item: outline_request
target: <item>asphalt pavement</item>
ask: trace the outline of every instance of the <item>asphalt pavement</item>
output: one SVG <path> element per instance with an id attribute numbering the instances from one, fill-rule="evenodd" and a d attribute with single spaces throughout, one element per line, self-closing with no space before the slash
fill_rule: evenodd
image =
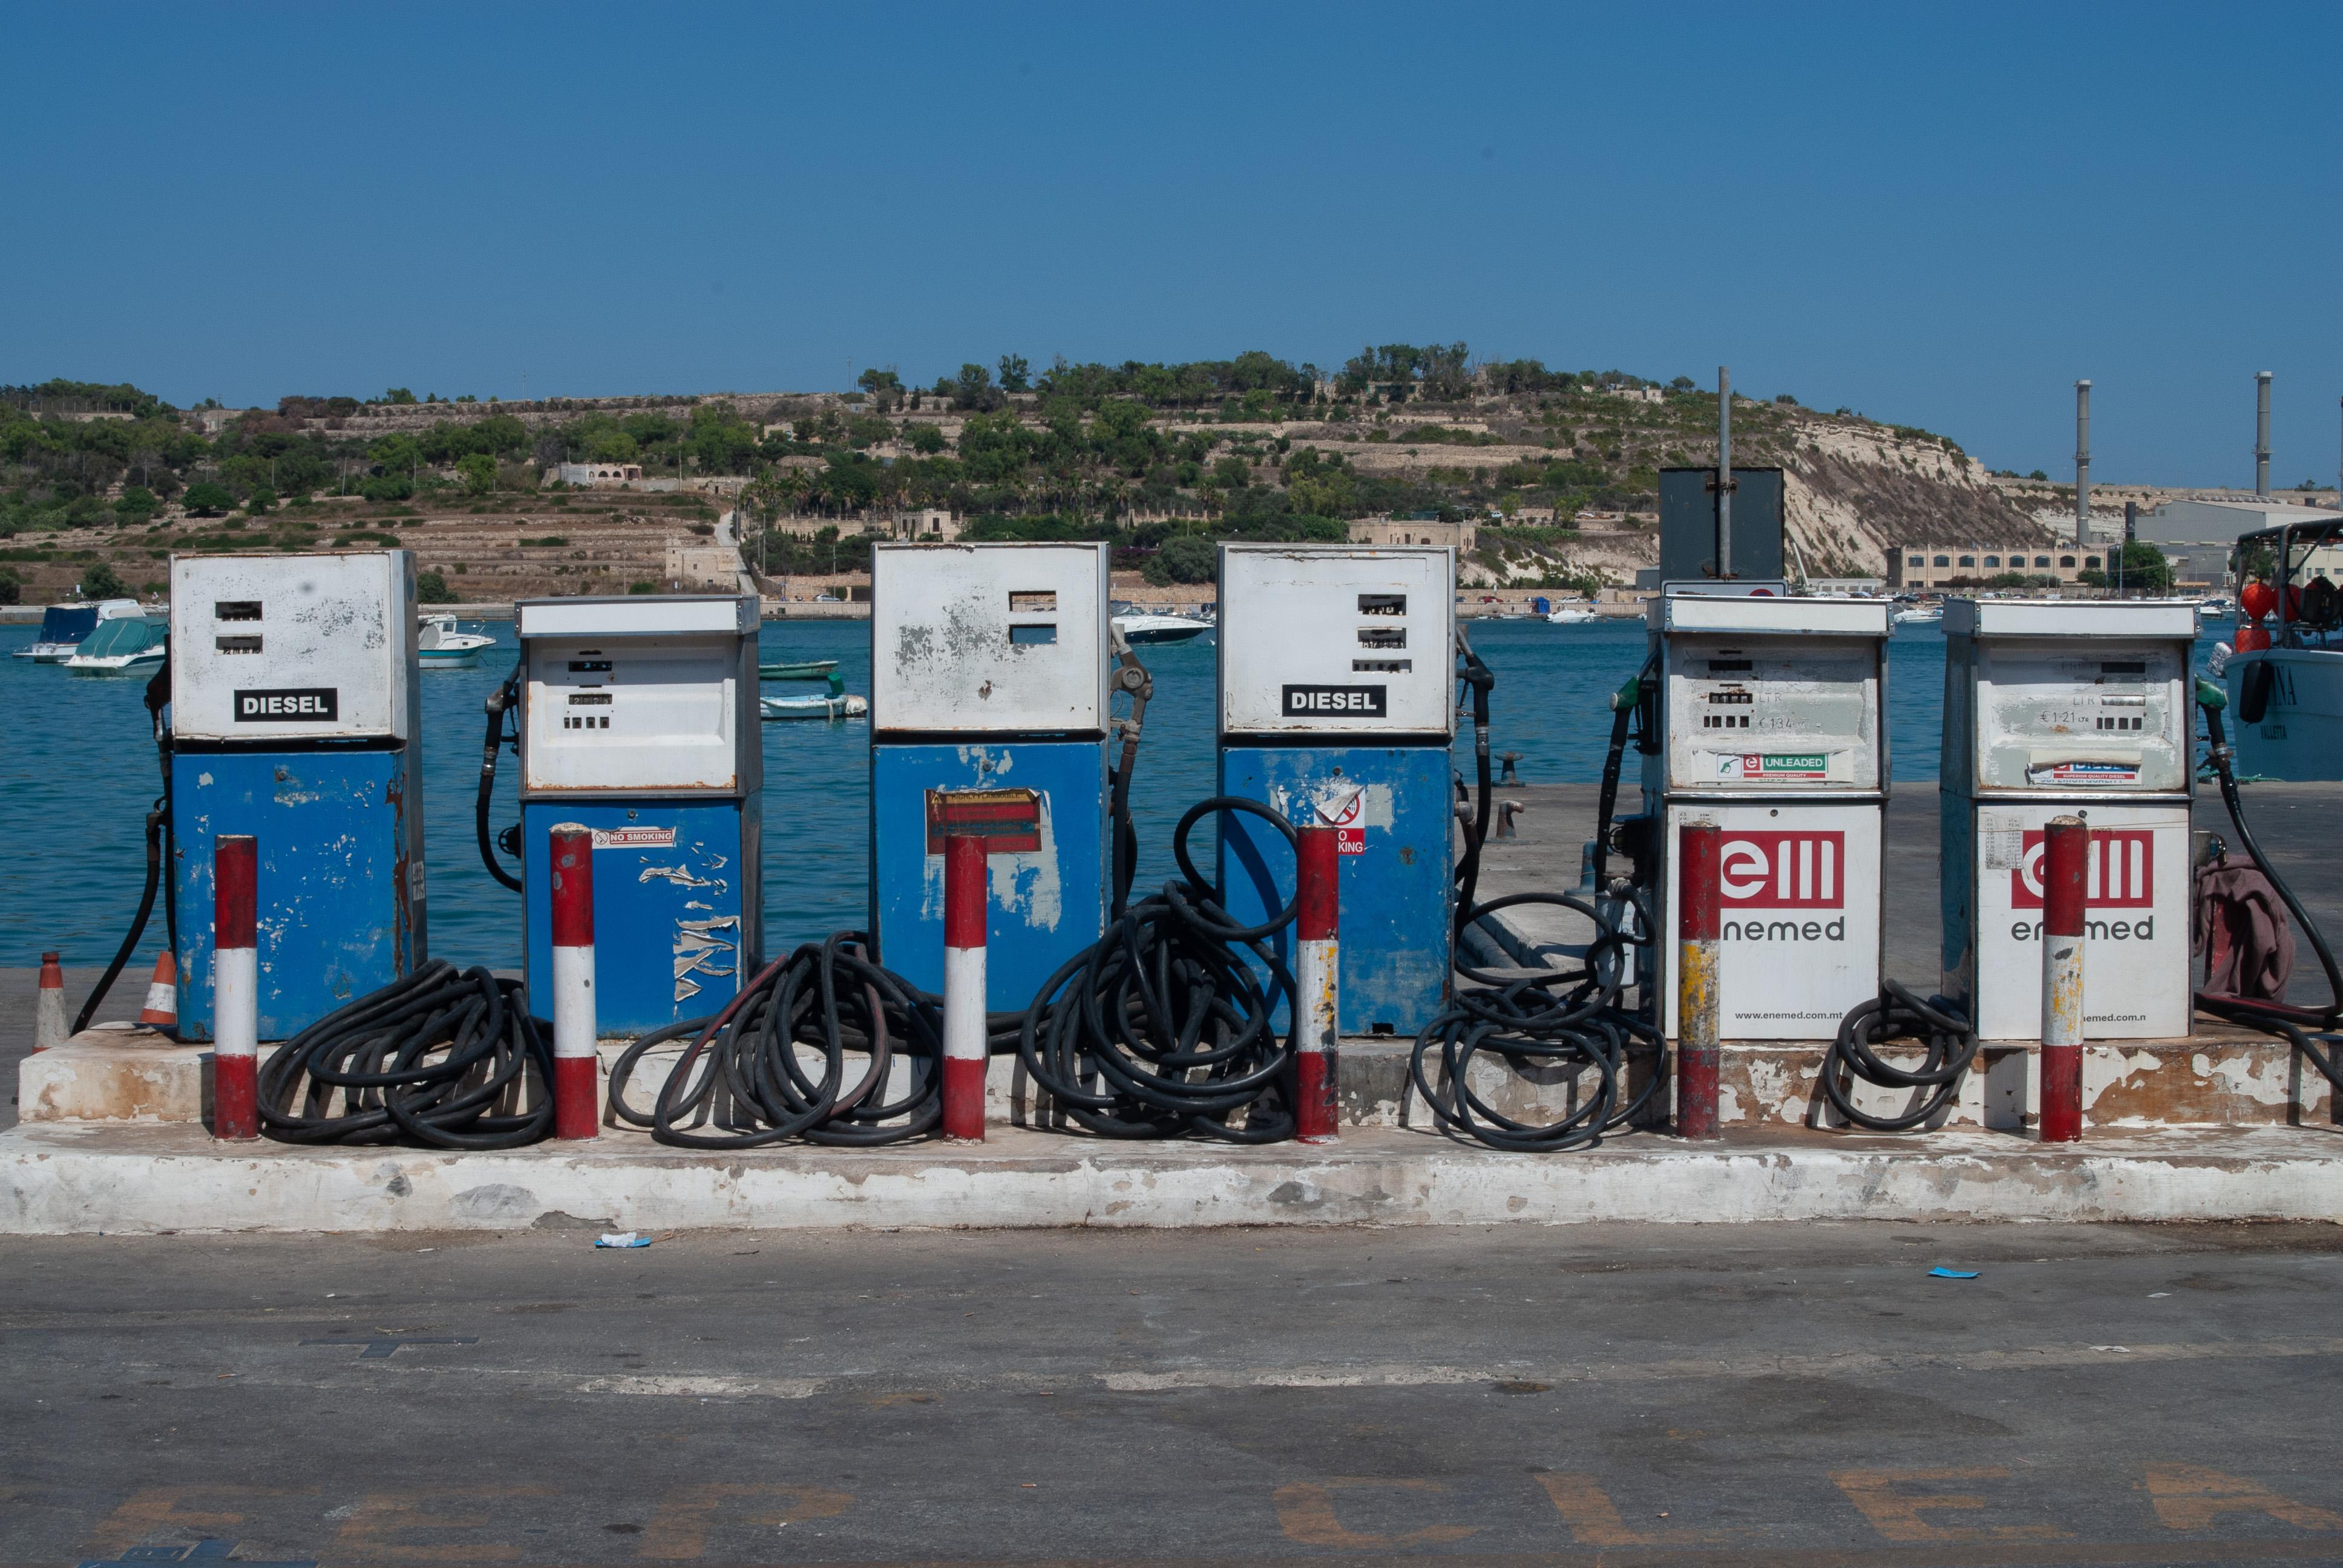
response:
<path id="1" fill-rule="evenodd" d="M 227 1551 L 244 1561 L 339 1564 L 1452 1560 L 1458 1563 L 1976 1564 L 2343 1560 L 2343 1475 L 2333 1449 L 2343 1235 L 2330 1226 L 1611 1225 L 1418 1231 L 687 1232 L 637 1250 L 595 1250 L 590 1230 L 457 1235 L 8 1239 L 0 1250 L 0 1562 L 56 1564 Z"/>

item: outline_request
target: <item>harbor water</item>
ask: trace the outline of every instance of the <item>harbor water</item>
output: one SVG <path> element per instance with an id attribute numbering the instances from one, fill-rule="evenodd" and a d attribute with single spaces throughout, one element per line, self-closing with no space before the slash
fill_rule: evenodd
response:
<path id="1" fill-rule="evenodd" d="M 0 687 L 16 720 L 15 739 L 0 759 L 0 793 L 15 832 L 0 867 L 0 965 L 34 966 L 43 950 L 60 950 L 68 965 L 103 965 L 135 916 L 144 873 L 143 821 L 160 785 L 142 699 L 146 679 L 74 677 L 59 667 L 0 657 Z M 860 720 L 765 722 L 765 950 L 769 955 L 867 920 L 868 725 Z M 463 622 L 498 639 L 472 669 L 427 672 L 422 679 L 430 952 L 460 963 L 517 970 L 522 959 L 518 897 L 492 881 L 479 861 L 473 819 L 485 698 L 509 670 L 516 650 L 509 624 Z M 1516 751 L 1524 783 L 1598 779 L 1612 723 L 1606 699 L 1644 659 L 1645 636 L 1641 621 L 1558 627 L 1528 620 L 1467 622 L 1474 648 L 1493 670 L 1493 751 Z M 1139 650 L 1155 679 L 1133 794 L 1142 889 L 1172 874 L 1170 835 L 1182 811 L 1213 790 L 1215 652 L 1210 637 Z M 1935 626 L 1898 629 L 1891 646 L 1889 732 L 1895 785 L 1933 789 L 1937 771 L 1946 643 Z M 836 658 L 849 692 L 869 694 L 869 625 L 861 622 L 773 622 L 760 631 L 762 660 Z M 142 985 L 164 939 L 160 910 L 123 983 Z M 498 829 L 518 817 L 508 751 L 490 821 Z M 0 655 L 27 645 L 36 627 L 0 627 Z M 767 695 L 799 695 L 817 688 L 784 681 L 765 685 Z M 1471 776 L 1470 725 L 1459 738 L 1458 766 Z M 1210 867 L 1210 843 L 1198 844 L 1197 861 Z"/>

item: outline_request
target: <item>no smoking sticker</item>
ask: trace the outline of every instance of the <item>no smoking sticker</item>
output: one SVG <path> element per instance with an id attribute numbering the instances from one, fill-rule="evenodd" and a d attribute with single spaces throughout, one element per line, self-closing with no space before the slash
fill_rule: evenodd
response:
<path id="1" fill-rule="evenodd" d="M 1322 822 L 1336 829 L 1338 854 L 1363 854 L 1365 849 L 1364 828 L 1359 823 L 1364 789 L 1353 789 L 1339 809 L 1330 802 L 1318 805 L 1317 813 Z"/>

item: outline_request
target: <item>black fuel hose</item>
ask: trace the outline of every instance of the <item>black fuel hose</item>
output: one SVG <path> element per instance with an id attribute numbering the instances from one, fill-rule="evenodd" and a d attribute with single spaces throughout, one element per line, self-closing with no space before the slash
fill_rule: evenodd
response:
<path id="1" fill-rule="evenodd" d="M 553 1131 L 551 1026 L 529 1016 L 521 982 L 498 979 L 481 966 L 459 971 L 446 960 L 430 960 L 405 977 L 320 1019 L 277 1049 L 258 1068 L 258 1109 L 264 1137 L 301 1144 L 371 1144 L 407 1141 L 447 1149 L 491 1151 L 539 1142 Z M 518 1109 L 525 1091 L 535 1097 L 528 1110 Z M 343 1109 L 329 1114 L 337 1090 Z"/>
<path id="2" fill-rule="evenodd" d="M 1940 997 L 1923 1001 L 1897 981 L 1885 980 L 1880 997 L 1860 1004 L 1843 1018 L 1835 1040 L 1825 1051 L 1818 1078 L 1830 1104 L 1852 1124 L 1875 1131 L 1904 1131 L 1925 1124 L 1951 1104 L 1958 1092 L 1961 1077 L 1976 1060 L 1981 1043 L 1969 1020 Z M 1862 1111 L 1854 1104 L 1849 1080 L 1857 1078 L 1881 1088 L 1932 1090 L 1918 1106 L 1901 1115 L 1878 1116 Z M 1916 1068 L 1899 1068 L 1879 1057 L 1875 1049 L 1883 1043 L 1906 1037 L 1925 1040 L 1926 1055 Z"/>
<path id="3" fill-rule="evenodd" d="M 2284 902 L 2318 957 L 2329 985 L 2330 1001 L 2325 1009 L 2300 1008 L 2279 1002 L 2198 990 L 2194 998 L 2197 1007 L 2224 1020 L 2280 1035 L 2313 1063 L 2338 1093 L 2343 1093 L 2343 1042 L 2330 1041 L 2323 1052 L 2310 1031 L 2332 1031 L 2343 1021 L 2343 972 L 2325 937 L 2272 862 L 2265 856 L 2247 824 L 2233 768 L 2234 750 L 2227 742 L 2223 717 L 2227 696 L 2220 688 L 2200 678 L 2195 694 L 2207 723 L 2208 759 L 2217 770 L 2224 802 L 2242 846 Z"/>
<path id="4" fill-rule="evenodd" d="M 513 891 L 523 891 L 523 883 L 498 862 L 492 842 L 488 823 L 499 749 L 506 740 L 504 727 L 506 712 L 512 707 L 522 669 L 518 663 L 486 700 L 487 728 L 476 800 L 476 830 L 480 859 L 493 879 Z"/>
<path id="5" fill-rule="evenodd" d="M 1595 930 L 1580 968 L 1523 977 L 1507 977 L 1458 964 L 1458 972 L 1477 984 L 1458 990 L 1451 1006 L 1425 1025 L 1416 1038 L 1411 1060 L 1412 1082 L 1442 1130 L 1460 1131 L 1492 1148 L 1512 1151 L 1557 1151 L 1597 1145 L 1605 1132 L 1634 1121 L 1655 1102 L 1668 1077 L 1664 1039 L 1652 1023 L 1620 1007 L 1632 940 L 1588 901 L 1571 894 L 1524 892 L 1493 900 L 1468 911 L 1471 921 L 1509 908 L 1535 904 L 1566 908 L 1590 919 Z M 1518 1120 L 1495 1105 L 1474 1082 L 1476 1061 L 1497 1055 L 1515 1076 L 1544 1075 L 1554 1067 L 1595 1071 L 1597 1082 L 1575 1111 L 1543 1125 Z M 1641 1088 L 1630 1092 L 1635 1057 L 1649 1057 L 1648 1073 Z M 1436 1054 L 1441 1068 L 1436 1080 L 1427 1068 Z"/>
<path id="6" fill-rule="evenodd" d="M 932 1131 L 941 1120 L 941 1001 L 867 959 L 868 937 L 848 930 L 773 960 L 714 1016 L 664 1027 L 638 1040 L 612 1068 L 608 1101 L 616 1119 L 648 1129 L 660 1143 L 687 1148 L 739 1151 L 799 1138 L 821 1145 L 869 1147 L 910 1140 Z M 645 1054 L 655 1046 L 689 1037 L 648 1112 L 628 1103 L 627 1086 Z M 905 1069 L 902 1096 L 886 1100 L 899 1058 Z"/>
<path id="7" fill-rule="evenodd" d="M 1490 738 L 1490 695 L 1494 684 L 1494 675 L 1473 649 L 1462 627 L 1456 632 L 1456 654 L 1462 664 L 1457 678 L 1472 696 L 1477 788 L 1472 816 L 1464 823 L 1465 846 L 1455 872 L 1455 905 L 1457 915 L 1453 935 L 1460 940 L 1468 922 L 1464 914 L 1473 907 L 1491 811 L 1493 793 Z"/>
<path id="8" fill-rule="evenodd" d="M 146 819 L 146 869 L 140 903 L 126 938 L 82 1007 L 71 1029 L 76 1034 L 86 1029 L 142 939 L 156 901 L 164 869 L 168 862 L 171 830 L 171 738 L 162 712 L 170 700 L 170 669 L 167 650 L 163 663 L 146 687 L 142 700 L 149 712 L 163 789 Z M 176 901 L 165 896 L 166 935 L 175 967 L 179 957 Z"/>
<path id="9" fill-rule="evenodd" d="M 1256 801 L 1225 795 L 1198 802 L 1182 816 L 1174 831 L 1172 851 L 1182 876 L 1125 910 L 1098 942 L 1068 960 L 1043 984 L 1023 1020 L 1018 1048 L 1027 1070 L 1067 1119 L 1096 1134 L 1121 1139 L 1160 1139 L 1188 1133 L 1239 1143 L 1266 1143 L 1292 1137 L 1295 1123 L 1286 1085 L 1296 1055 L 1300 1008 L 1289 1005 L 1289 1029 L 1279 1036 L 1272 1021 L 1279 1001 L 1295 997 L 1294 978 L 1269 940 L 1296 919 L 1298 898 L 1259 925 L 1237 925 L 1219 890 L 1197 869 L 1187 850 L 1191 829 L 1208 814 L 1244 813 L 1263 819 L 1298 849 L 1298 836 L 1283 814 Z"/>

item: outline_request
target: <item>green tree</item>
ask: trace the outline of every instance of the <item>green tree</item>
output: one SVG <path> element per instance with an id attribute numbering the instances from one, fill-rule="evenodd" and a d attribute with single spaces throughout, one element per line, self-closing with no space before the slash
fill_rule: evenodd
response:
<path id="1" fill-rule="evenodd" d="M 416 404 L 417 400 L 412 391 L 404 387 L 392 387 L 387 390 L 385 400 L 389 404 L 397 406 Z"/>
<path id="2" fill-rule="evenodd" d="M 923 456 L 932 456 L 947 450 L 948 443 L 940 427 L 930 423 L 918 422 L 910 424 L 906 435 L 909 443 L 914 451 Z"/>
<path id="3" fill-rule="evenodd" d="M 266 514 L 276 504 L 277 498 L 274 490 L 265 484 L 252 487 L 246 503 L 246 509 L 251 515 L 256 517 Z"/>
<path id="4" fill-rule="evenodd" d="M 187 488 L 184 499 L 186 509 L 192 516 L 215 517 L 224 514 L 235 505 L 235 498 L 226 487 L 214 481 L 198 481 Z"/>
<path id="5" fill-rule="evenodd" d="M 2103 576 L 2124 592 L 2162 597 L 2170 591 L 2173 580 L 2169 561 L 2155 545 L 2133 541 L 2123 544 L 2118 558 Z"/>
<path id="6" fill-rule="evenodd" d="M 116 503 L 116 512 L 125 524 L 143 522 L 156 509 L 157 502 L 153 493 L 143 486 L 126 486 L 122 495 Z"/>
<path id="7" fill-rule="evenodd" d="M 1184 584 L 1213 581 L 1216 576 L 1217 552 L 1212 541 L 1194 535 L 1180 535 L 1165 541 L 1158 557 L 1172 581 Z"/>
<path id="8" fill-rule="evenodd" d="M 1004 355 L 999 359 L 1000 385 L 1004 391 L 1011 393 L 1024 393 L 1030 391 L 1031 386 L 1030 364 L 1024 357 L 1016 355 Z"/>
<path id="9" fill-rule="evenodd" d="M 461 458 L 456 466 L 468 491 L 474 495 L 486 496 L 494 489 L 496 476 L 496 464 L 494 458 L 483 453 L 475 452 Z"/>
<path id="10" fill-rule="evenodd" d="M 81 581 L 81 591 L 85 598 L 95 600 L 131 597 L 131 590 L 111 566 L 101 561 L 87 568 Z"/>
<path id="11" fill-rule="evenodd" d="M 950 391 L 956 406 L 964 409 L 980 408 L 987 405 L 990 389 L 990 372 L 981 366 L 974 363 L 963 363 L 957 378 L 951 382 Z M 946 389 L 940 382 L 939 393 Z"/>
<path id="12" fill-rule="evenodd" d="M 418 574 L 417 579 L 417 600 L 423 604 L 452 604 L 461 602 L 450 587 L 442 572 L 434 570 Z"/>

